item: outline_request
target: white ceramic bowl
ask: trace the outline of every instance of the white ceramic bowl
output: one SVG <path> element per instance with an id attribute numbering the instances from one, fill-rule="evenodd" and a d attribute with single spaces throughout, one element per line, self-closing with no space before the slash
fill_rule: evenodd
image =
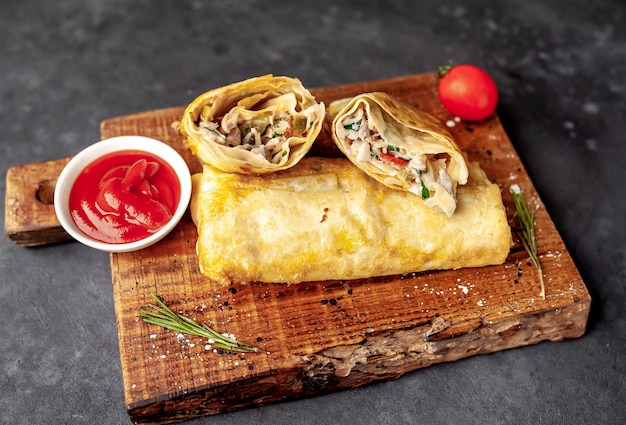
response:
<path id="1" fill-rule="evenodd" d="M 158 140 L 141 136 L 119 136 L 94 143 L 74 156 L 64 168 L 59 176 L 54 193 L 54 206 L 57 217 L 64 230 L 79 242 L 96 249 L 109 252 L 129 252 L 147 247 L 157 242 L 167 235 L 178 223 L 187 209 L 191 195 L 191 177 L 189 169 L 184 159 L 172 147 Z M 141 240 L 125 243 L 106 243 L 91 238 L 81 231 L 76 225 L 70 213 L 69 198 L 74 183 L 85 167 L 97 159 L 108 154 L 127 150 L 142 151 L 158 157 L 173 168 L 181 185 L 180 196 L 180 201 L 170 220 L 156 232 Z"/>

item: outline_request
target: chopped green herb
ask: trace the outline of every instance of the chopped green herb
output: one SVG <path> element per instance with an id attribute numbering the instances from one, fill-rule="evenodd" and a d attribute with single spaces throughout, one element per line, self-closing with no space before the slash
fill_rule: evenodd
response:
<path id="1" fill-rule="evenodd" d="M 282 151 L 282 154 L 281 154 L 283 157 L 287 155 L 289 153 L 286 151 Z"/>
<path id="2" fill-rule="evenodd" d="M 278 137 L 282 135 L 283 134 L 275 131 L 272 136 L 273 138 Z"/>
<path id="3" fill-rule="evenodd" d="M 400 152 L 400 148 L 398 147 L 396 147 L 391 145 L 387 145 L 387 150 L 390 151 Z"/>
<path id="4" fill-rule="evenodd" d="M 421 196 L 424 201 L 430 197 L 430 193 L 429 189 L 425 186 L 424 181 L 420 179 L 421 187 L 422 189 Z"/>
<path id="5" fill-rule="evenodd" d="M 363 120 L 359 120 L 359 121 L 344 125 L 344 128 L 348 130 L 357 130 L 360 128 L 362 121 Z"/>
<path id="6" fill-rule="evenodd" d="M 207 129 L 212 133 L 213 133 L 222 138 L 225 138 L 226 136 L 218 131 L 214 129 Z"/>
<path id="7" fill-rule="evenodd" d="M 247 134 L 251 132 L 251 131 L 250 127 L 246 127 L 244 130 L 245 133 Z"/>

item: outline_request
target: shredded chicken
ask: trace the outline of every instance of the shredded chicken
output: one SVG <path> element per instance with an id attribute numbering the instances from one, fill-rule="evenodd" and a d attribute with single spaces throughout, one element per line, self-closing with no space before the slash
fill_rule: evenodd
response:
<path id="1" fill-rule="evenodd" d="M 288 140 L 293 136 L 300 136 L 304 137 L 316 118 L 314 105 L 302 111 L 295 111 L 295 99 L 289 99 L 291 107 L 285 108 L 280 102 L 268 101 L 260 105 L 253 111 L 236 106 L 223 117 L 218 117 L 211 121 L 200 121 L 197 126 L 207 139 L 219 144 L 237 149 L 242 149 L 261 156 L 270 162 L 276 164 L 280 163 L 282 158 L 289 154 L 289 145 Z"/>
<path id="2" fill-rule="evenodd" d="M 383 139 L 379 131 L 368 117 L 364 107 L 360 105 L 354 113 L 345 117 L 340 126 L 336 129 L 338 137 L 347 142 L 348 153 L 359 162 L 369 162 L 387 174 L 387 183 L 396 183 L 400 186 L 405 186 L 404 181 L 410 185 L 408 190 L 425 198 L 430 197 L 433 185 L 431 183 L 435 182 L 442 186 L 450 195 L 454 195 L 455 188 L 452 179 L 446 170 L 446 161 L 449 160 L 448 155 L 436 155 L 424 154 L 412 157 L 406 149 L 393 145 L 391 141 Z M 424 137 L 431 137 L 425 133 Z"/>

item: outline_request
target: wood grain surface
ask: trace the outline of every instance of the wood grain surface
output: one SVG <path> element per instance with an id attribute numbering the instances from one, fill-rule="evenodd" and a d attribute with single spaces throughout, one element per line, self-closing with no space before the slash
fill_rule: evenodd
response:
<path id="1" fill-rule="evenodd" d="M 541 298 L 538 274 L 518 240 L 504 265 L 373 278 L 354 281 L 328 281 L 293 285 L 232 282 L 228 287 L 217 285 L 199 272 L 195 250 L 196 230 L 187 212 L 180 225 L 165 240 L 144 250 L 110 255 L 125 397 L 130 418 L 137 423 L 167 423 L 359 386 L 373 381 L 398 378 L 404 373 L 437 363 L 538 343 L 579 337 L 584 334 L 591 301 L 590 296 L 562 240 L 496 115 L 478 123 L 460 122 L 450 129 L 471 161 L 479 161 L 489 178 L 501 187 L 509 219 L 513 220 L 514 208 L 508 190 L 514 182 L 522 187 L 528 199 L 538 203 L 536 222 L 538 244 L 545 277 L 546 298 Z M 436 74 L 421 74 L 391 79 L 315 89 L 310 91 L 322 102 L 370 91 L 385 91 L 446 121 L 452 119 L 436 99 Z M 258 347 L 262 353 L 233 354 L 214 350 L 205 339 L 178 334 L 142 322 L 135 316 L 150 300 L 150 292 L 160 295 L 173 310 Z M 102 139 L 130 133 L 152 137 L 169 143 L 185 157 L 193 173 L 200 171 L 200 165 L 183 145 L 181 135 L 170 125 L 182 115 L 183 106 L 109 119 L 101 124 Z M 28 212 L 28 197 L 17 200 L 13 188 L 23 169 L 17 166 L 11 173 L 11 193 L 7 174 L 7 215 L 18 216 L 16 205 Z M 327 134 L 320 135 L 312 155 L 338 155 L 337 150 Z M 67 159 L 45 163 L 48 179 L 59 173 Z M 39 183 L 29 183 L 30 192 Z M 14 230 L 12 240 L 21 240 Z"/>
<path id="2" fill-rule="evenodd" d="M 4 226 L 7 237 L 20 246 L 37 246 L 60 242 L 70 241 L 71 237 L 64 231 L 56 217 L 53 204 L 53 196 L 56 180 L 69 159 L 64 159 L 16 166 L 8 169 L 6 177 L 5 212 Z"/>

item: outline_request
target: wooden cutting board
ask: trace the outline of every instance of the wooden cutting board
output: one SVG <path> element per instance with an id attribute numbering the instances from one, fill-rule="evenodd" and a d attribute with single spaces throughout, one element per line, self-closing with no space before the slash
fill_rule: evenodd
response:
<path id="1" fill-rule="evenodd" d="M 479 161 L 489 177 L 501 187 L 510 220 L 515 212 L 508 190 L 514 182 L 524 189 L 527 199 L 538 202 L 536 225 L 539 250 L 546 283 L 546 298 L 541 298 L 537 272 L 518 240 L 504 265 L 348 281 L 315 282 L 296 285 L 233 283 L 224 289 L 199 273 L 195 249 L 196 231 L 188 213 L 176 230 L 160 243 L 142 251 L 110 255 L 114 299 L 127 411 L 134 422 L 167 423 L 364 385 L 372 381 L 394 379 L 407 372 L 434 364 L 531 344 L 579 337 L 584 333 L 591 302 L 588 290 L 496 115 L 477 123 L 458 122 L 450 129 L 470 160 Z M 16 243 L 28 246 L 68 239 L 59 228 L 45 190 L 60 172 L 67 159 L 15 167 L 8 172 L 5 231 Z M 184 336 L 141 322 L 135 314 L 150 301 L 150 291 L 162 296 L 172 309 L 260 348 L 262 353 L 233 354 L 214 351 L 200 338 Z M 328 105 L 334 99 L 369 91 L 384 91 L 433 114 L 445 122 L 454 118 L 441 107 L 436 95 L 436 74 L 422 74 L 384 80 L 313 89 L 314 96 Z M 101 124 L 102 139 L 131 133 L 152 137 L 169 143 L 185 157 L 193 173 L 201 170 L 197 160 L 182 146 L 182 138 L 170 125 L 183 114 L 183 106 L 108 119 Z M 328 136 L 321 135 L 312 154 L 331 155 L 338 153 Z"/>

